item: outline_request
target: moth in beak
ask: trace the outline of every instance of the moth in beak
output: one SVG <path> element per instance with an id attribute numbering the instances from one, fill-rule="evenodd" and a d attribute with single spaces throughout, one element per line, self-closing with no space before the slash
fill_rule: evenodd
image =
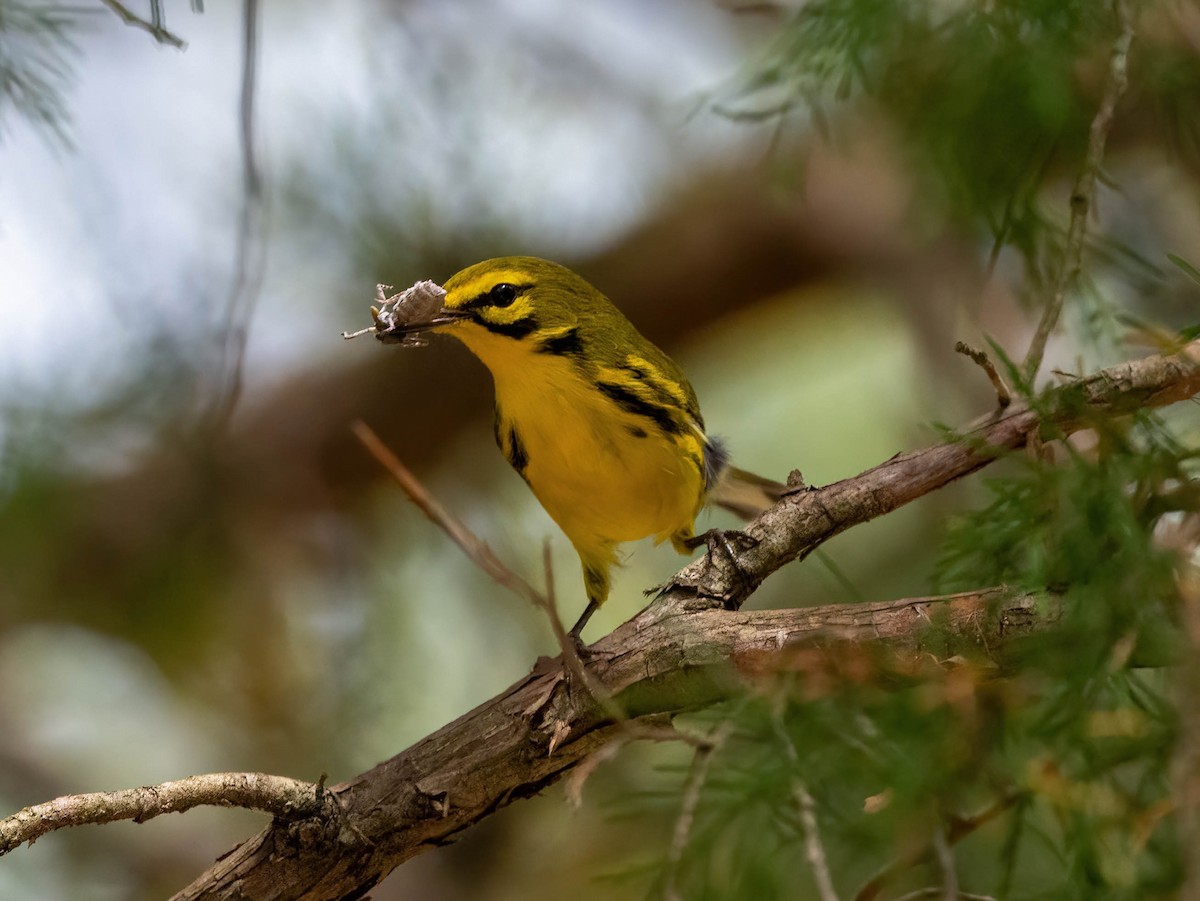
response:
<path id="1" fill-rule="evenodd" d="M 422 280 L 402 292 L 388 296 L 386 292 L 393 290 L 392 286 L 377 285 L 376 299 L 379 305 L 370 307 L 374 325 L 352 332 L 343 332 L 342 337 L 347 340 L 373 331 L 377 339 L 385 343 L 396 343 L 406 346 L 421 346 L 427 343 L 427 332 L 440 326 L 449 324 L 462 316 L 458 311 L 444 309 L 445 290 L 433 281 Z"/>

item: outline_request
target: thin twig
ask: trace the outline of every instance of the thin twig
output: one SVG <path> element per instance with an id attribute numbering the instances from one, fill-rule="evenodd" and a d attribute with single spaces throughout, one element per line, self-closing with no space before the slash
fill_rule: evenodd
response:
<path id="1" fill-rule="evenodd" d="M 975 348 L 962 341 L 957 341 L 954 348 L 956 352 L 965 355 L 982 368 L 989 379 L 996 393 L 998 406 L 1002 410 L 1008 407 L 1012 401 L 1012 394 L 1003 378 L 998 372 L 986 352 Z"/>
<path id="2" fill-rule="evenodd" d="M 838 896 L 834 888 L 831 875 L 820 836 L 815 810 L 815 803 L 804 782 L 798 780 L 793 786 L 793 793 L 798 803 L 807 859 L 812 869 L 821 901 L 838 901 Z"/>
<path id="3" fill-rule="evenodd" d="M 714 756 L 724 744 L 732 730 L 733 724 L 731 720 L 726 720 L 716 727 L 703 744 L 696 747 L 690 772 L 684 787 L 679 815 L 676 820 L 667 859 L 667 868 L 663 888 L 663 901 L 680 901 L 681 897 L 677 884 L 680 865 L 689 840 L 701 794 Z"/>
<path id="4" fill-rule="evenodd" d="M 502 562 L 487 544 L 480 539 L 460 520 L 443 507 L 440 503 L 384 443 L 372 429 L 361 421 L 355 421 L 350 428 L 370 454 L 391 474 L 413 503 L 459 547 L 473 563 L 498 584 L 528 601 L 546 614 L 569 672 L 590 694 L 607 715 L 619 722 L 627 719 L 619 706 L 584 664 L 574 643 L 564 628 L 552 596 L 552 574 L 550 569 L 549 544 L 545 547 L 544 558 L 549 594 L 541 592 Z"/>
<path id="5" fill-rule="evenodd" d="M 172 46 L 182 50 L 186 48 L 186 42 L 165 28 L 160 21 L 148 21 L 138 16 L 117 0 L 100 0 L 127 25 L 144 30 L 155 38 L 158 42 Z"/>
<path id="6" fill-rule="evenodd" d="M 816 884 L 821 901 L 838 901 L 821 838 L 815 812 L 815 802 L 805 782 L 798 777 L 793 781 L 792 792 L 798 806 L 806 853 Z M 784 747 L 790 763 L 798 773 L 802 762 L 793 740 L 784 727 L 781 710 L 776 710 L 772 718 L 773 728 Z"/>
<path id="7" fill-rule="evenodd" d="M 256 150 L 255 127 L 256 122 L 255 103 L 257 81 L 260 5 L 258 0 L 243 0 L 243 44 L 241 85 L 239 97 L 239 135 L 242 175 L 242 203 L 238 221 L 233 278 L 223 314 L 220 335 L 222 341 L 220 371 L 223 382 L 219 384 L 208 418 L 207 427 L 213 434 L 227 424 L 241 396 L 244 374 L 244 360 L 250 320 L 258 301 L 265 273 L 267 245 L 263 231 L 266 201 L 263 178 Z"/>
<path id="8" fill-rule="evenodd" d="M 959 894 L 958 885 L 958 879 L 953 851 L 947 839 L 946 831 L 940 827 L 934 832 L 932 844 L 943 877 L 942 892 L 944 901 L 956 901 Z"/>
<path id="9" fill-rule="evenodd" d="M 1114 7 L 1120 30 L 1112 49 L 1101 103 L 1090 125 L 1089 140 L 1084 163 L 1078 174 L 1071 193 L 1070 204 L 1071 210 L 1064 259 L 1054 286 L 1054 292 L 1047 302 L 1024 362 L 1024 370 L 1028 381 L 1032 383 L 1042 363 L 1047 342 L 1060 317 L 1066 294 L 1073 286 L 1081 270 L 1089 214 L 1095 205 L 1095 187 L 1102 165 L 1107 137 L 1113 123 L 1116 105 L 1127 87 L 1127 64 L 1129 51 L 1134 35 L 1133 19 L 1128 0 L 1115 0 Z"/>
<path id="10" fill-rule="evenodd" d="M 954 817 L 930 844 L 902 854 L 882 869 L 864 885 L 854 897 L 854 901 L 872 901 L 878 897 L 887 883 L 900 874 L 938 854 L 937 843 L 939 838 L 947 849 L 978 829 L 1005 813 L 1024 798 L 1020 792 L 1011 791 L 996 800 L 993 804 L 976 814 L 966 817 Z M 946 895 L 946 887 L 936 889 L 936 894 Z"/>
<path id="11" fill-rule="evenodd" d="M 637 721 L 622 720 L 617 723 L 618 730 L 613 739 L 596 751 L 585 758 L 568 773 L 564 783 L 565 794 L 572 805 L 578 807 L 582 802 L 582 791 L 585 783 L 600 765 L 615 758 L 621 749 L 631 741 L 667 742 L 688 744 L 696 748 L 708 747 L 709 742 L 707 738 L 678 731 L 671 723 L 670 714 L 651 714 Z"/>
<path id="12" fill-rule="evenodd" d="M 29 807 L 0 820 L 0 856 L 27 842 L 32 843 L 40 836 L 60 828 L 130 819 L 140 823 L 165 813 L 185 811 L 201 805 L 247 808 L 269 812 L 282 819 L 293 820 L 317 814 L 324 808 L 327 796 L 320 785 L 284 777 L 258 773 L 219 773 L 193 776 L 157 785 L 124 790 L 67 796 Z"/>
<path id="13" fill-rule="evenodd" d="M 397 482 L 411 501 L 463 551 L 473 563 L 499 584 L 540 607 L 544 606 L 545 598 L 531 585 L 501 562 L 491 549 L 474 535 L 461 521 L 449 513 L 382 441 L 371 428 L 361 421 L 355 421 L 349 427 L 368 451 L 389 473 Z"/>
<path id="14" fill-rule="evenodd" d="M 621 726 L 624 739 L 651 741 L 678 741 L 698 747 L 706 745 L 705 739 L 667 727 L 631 722 L 626 713 L 585 664 L 559 617 L 554 592 L 551 551 L 548 540 L 543 547 L 543 565 L 546 581 L 546 592 L 541 592 L 501 561 L 491 549 L 460 520 L 443 507 L 440 503 L 382 441 L 372 429 L 361 421 L 355 421 L 350 428 L 371 455 L 392 475 L 413 503 L 459 547 L 473 563 L 498 584 L 531 603 L 546 614 L 569 672 L 582 685 L 606 716 Z"/>
<path id="15" fill-rule="evenodd" d="M 920 901 L 927 898 L 945 897 L 943 887 L 929 886 L 910 892 L 898 897 L 893 901 Z M 959 901 L 998 901 L 994 896 L 961 892 L 957 892 L 954 897 Z"/>
<path id="16" fill-rule="evenodd" d="M 1200 692 L 1200 559 L 1197 555 L 1196 543 L 1200 528 L 1196 514 L 1192 514 L 1176 526 L 1174 545 L 1180 563 L 1176 581 L 1179 595 L 1177 613 L 1187 648 L 1174 672 L 1174 690 L 1177 701 L 1178 733 L 1170 772 L 1173 785 L 1173 797 L 1179 806 L 1174 816 L 1180 847 L 1200 847 L 1200 710 L 1194 700 Z M 1184 861 L 1184 876 L 1178 897 L 1190 901 L 1200 900 L 1200 861 L 1195 854 L 1187 854 Z"/>
<path id="17" fill-rule="evenodd" d="M 567 632 L 559 614 L 553 579 L 551 544 L 548 538 L 543 544 L 543 566 L 547 590 L 534 601 L 546 614 L 566 664 L 573 678 L 578 679 L 590 695 L 611 719 L 628 726 L 629 722 L 625 713 L 582 660 L 578 647 Z"/>

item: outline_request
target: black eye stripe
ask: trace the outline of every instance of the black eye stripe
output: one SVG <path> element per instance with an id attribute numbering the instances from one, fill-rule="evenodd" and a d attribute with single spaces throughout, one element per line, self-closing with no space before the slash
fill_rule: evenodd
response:
<path id="1" fill-rule="evenodd" d="M 502 303 L 498 303 L 494 293 L 498 286 L 494 286 L 488 291 L 478 295 L 462 304 L 458 309 L 465 312 L 477 310 L 487 307 L 502 307 L 511 305 L 516 299 L 530 290 L 534 284 L 501 283 L 512 288 L 514 292 L 512 300 Z"/>
<path id="2" fill-rule="evenodd" d="M 474 312 L 471 316 L 471 321 L 482 326 L 490 332 L 516 339 L 521 339 L 535 332 L 539 327 L 538 321 L 531 316 L 527 316 L 510 323 L 495 323 L 487 320 L 478 312 Z"/>

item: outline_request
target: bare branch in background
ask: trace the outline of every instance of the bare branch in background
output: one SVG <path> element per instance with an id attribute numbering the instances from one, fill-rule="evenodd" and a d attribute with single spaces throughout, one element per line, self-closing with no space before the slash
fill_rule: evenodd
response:
<path id="1" fill-rule="evenodd" d="M 1072 189 L 1070 201 L 1071 212 L 1064 257 L 1052 294 L 1047 301 L 1024 362 L 1025 377 L 1032 383 L 1042 363 L 1047 342 L 1060 317 L 1066 294 L 1073 286 L 1080 273 L 1089 215 L 1095 206 L 1095 187 L 1102 165 L 1107 137 L 1112 125 L 1117 103 L 1127 87 L 1127 68 L 1128 54 L 1134 35 L 1133 20 L 1128 0 L 1115 0 L 1114 7 L 1120 31 L 1112 49 L 1101 103 L 1091 124 L 1086 158 Z"/>
<path id="2" fill-rule="evenodd" d="M 663 891 L 664 901 L 680 901 L 681 897 L 677 884 L 679 870 L 690 836 L 700 798 L 713 758 L 724 744 L 733 728 L 732 722 L 727 720 L 715 728 L 705 744 L 695 748 L 691 769 L 684 787 L 680 811 L 676 819 L 667 860 L 667 870 Z"/>
<path id="3" fill-rule="evenodd" d="M 295 820 L 333 811 L 323 786 L 284 777 L 257 773 L 220 773 L 194 776 L 157 785 L 117 791 L 68 796 L 26 808 L 0 821 L 0 855 L 6 854 L 26 842 L 31 843 L 43 835 L 63 827 L 106 823 L 130 819 L 140 823 L 165 813 L 182 812 L 198 806 L 240 807 L 268 812 L 283 820 Z"/>
<path id="4" fill-rule="evenodd" d="M 943 901 L 957 901 L 959 892 L 956 860 L 945 830 L 939 827 L 934 833 L 932 842 L 936 858 L 943 877 L 942 892 Z"/>
<path id="5" fill-rule="evenodd" d="M 806 854 L 817 888 L 820 901 L 838 901 L 820 834 L 816 814 L 816 804 L 805 782 L 797 776 L 793 781 L 792 793 L 797 805 Z M 785 728 L 781 714 L 777 709 L 773 718 L 773 729 L 783 744 L 790 762 L 799 774 L 801 764 L 800 757 L 794 743 Z"/>
<path id="6" fill-rule="evenodd" d="M 818 827 L 815 802 L 806 785 L 802 782 L 797 781 L 792 789 L 798 806 L 807 858 L 812 869 L 821 901 L 838 901 Z"/>
<path id="7" fill-rule="evenodd" d="M 255 105 L 258 61 L 260 5 L 258 0 L 243 0 L 243 41 L 242 72 L 239 105 L 239 134 L 242 168 L 242 205 L 238 223 L 233 279 L 219 331 L 221 350 L 217 391 L 206 419 L 206 432 L 214 435 L 226 426 L 240 398 L 243 385 L 244 357 L 250 321 L 259 297 L 266 265 L 266 242 L 264 233 L 265 203 L 264 184 L 256 149 L 256 118 Z"/>
<path id="8" fill-rule="evenodd" d="M 1003 410 L 1012 403 L 1012 393 L 992 362 L 986 353 L 959 340 L 955 345 L 955 351 L 968 357 L 984 370 L 996 393 L 998 407 Z"/>
<path id="9" fill-rule="evenodd" d="M 441 528 L 475 565 L 499 585 L 528 601 L 546 614 L 570 674 L 592 693 L 597 702 L 610 707 L 609 713 L 616 719 L 622 719 L 623 715 L 585 667 L 575 646 L 565 630 L 553 599 L 548 551 L 544 554 L 548 591 L 544 593 L 539 591 L 500 560 L 488 545 L 476 536 L 463 522 L 448 511 L 365 423 L 358 421 L 351 425 L 351 429 L 370 454 L 388 471 L 413 503 L 436 525 Z"/>
<path id="10" fill-rule="evenodd" d="M 1179 731 L 1172 763 L 1172 779 L 1179 788 L 1176 794 L 1179 807 L 1176 817 L 1181 847 L 1200 848 L 1200 706 L 1195 702 L 1200 693 L 1200 557 L 1197 553 L 1197 540 L 1200 535 L 1200 517 L 1193 515 L 1186 518 L 1176 526 L 1175 542 L 1187 563 L 1181 566 L 1177 579 L 1180 598 L 1179 617 L 1187 647 L 1175 676 Z M 1184 857 L 1185 875 L 1179 898 L 1200 899 L 1200 855 L 1190 854 Z"/>
<path id="11" fill-rule="evenodd" d="M 1024 797 L 1021 793 L 1013 791 L 1003 795 L 987 807 L 975 814 L 965 817 L 951 818 L 943 832 L 938 832 L 928 845 L 916 848 L 899 856 L 876 875 L 855 895 L 854 901 L 875 901 L 889 882 L 904 872 L 919 864 L 931 859 L 936 859 L 943 864 L 943 876 L 952 879 L 952 859 L 946 860 L 952 846 L 1003 814 L 1017 804 Z M 940 887 L 919 890 L 913 897 L 948 897 L 951 889 L 954 897 L 980 897 L 962 895 L 955 886 L 948 883 Z M 951 869 L 944 869 L 947 863 L 951 864 Z"/>
<path id="12" fill-rule="evenodd" d="M 160 43 L 166 44 L 182 50 L 186 48 L 186 42 L 171 32 L 164 26 L 161 9 L 161 5 L 157 2 L 153 4 L 152 20 L 149 21 L 135 14 L 124 5 L 116 0 L 101 0 L 101 2 L 116 14 L 126 25 L 144 30 L 152 36 Z"/>

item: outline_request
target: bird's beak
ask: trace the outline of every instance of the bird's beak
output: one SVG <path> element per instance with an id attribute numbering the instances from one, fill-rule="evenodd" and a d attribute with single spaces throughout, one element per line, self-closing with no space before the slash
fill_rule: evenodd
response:
<path id="1" fill-rule="evenodd" d="M 376 315 L 374 329 L 376 339 L 384 343 L 398 343 L 412 346 L 424 343 L 420 336 L 426 333 L 464 318 L 465 314 L 455 310 L 442 309 L 430 317 L 405 322 L 389 317 L 385 310 Z"/>
<path id="2" fill-rule="evenodd" d="M 343 332 L 343 337 L 348 339 L 373 331 L 377 339 L 385 343 L 396 343 L 409 346 L 416 346 L 425 343 L 422 334 L 457 321 L 467 315 L 457 310 L 444 307 L 445 290 L 432 281 L 421 281 L 402 292 L 387 297 L 390 286 L 377 285 L 377 300 L 380 305 L 371 307 L 374 325 L 354 332 Z"/>

